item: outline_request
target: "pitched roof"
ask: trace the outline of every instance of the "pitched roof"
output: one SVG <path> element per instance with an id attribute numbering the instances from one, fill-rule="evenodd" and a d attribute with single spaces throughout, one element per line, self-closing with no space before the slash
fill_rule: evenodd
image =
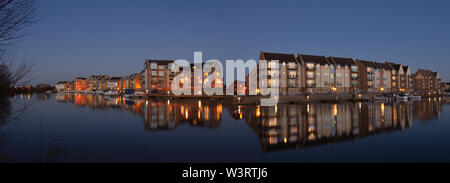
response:
<path id="1" fill-rule="evenodd" d="M 175 61 L 171 60 L 160 60 L 146 59 L 145 62 L 150 63 L 150 62 L 153 63 L 157 63 L 159 65 L 166 65 L 170 63 L 172 63 Z"/>
<path id="2" fill-rule="evenodd" d="M 420 73 L 421 74 L 424 76 L 433 77 L 434 75 L 432 71 L 423 69 L 419 69 L 415 74 L 416 75 Z"/>
<path id="3" fill-rule="evenodd" d="M 330 64 L 326 58 L 325 56 L 306 55 L 302 54 L 298 54 L 298 58 L 299 60 L 303 60 L 306 63 L 312 63 L 324 65 L 328 65 Z"/>
<path id="4" fill-rule="evenodd" d="M 109 78 L 109 80 L 120 80 L 122 78 L 120 77 L 113 77 Z"/>
<path id="5" fill-rule="evenodd" d="M 378 66 L 375 62 L 371 61 L 369 61 L 357 59 L 357 61 L 358 61 L 367 67 L 379 68 L 381 66 Z"/>
<path id="6" fill-rule="evenodd" d="M 395 70 L 400 70 L 400 68 L 401 64 L 392 63 L 390 62 L 386 62 L 386 63 L 391 65 Z"/>
<path id="7" fill-rule="evenodd" d="M 403 70 L 406 71 L 407 71 L 409 67 L 410 66 L 406 65 L 404 67 L 403 65 Z"/>
<path id="8" fill-rule="evenodd" d="M 296 62 L 297 60 L 294 55 L 294 54 L 275 53 L 265 52 L 261 52 L 262 56 L 263 54 L 264 59 L 268 61 L 273 60 L 278 60 L 280 62 L 286 61 L 287 62 Z"/>
<path id="9" fill-rule="evenodd" d="M 392 68 L 391 65 L 384 63 L 375 62 L 381 69 L 388 70 L 393 70 L 393 66 Z"/>
<path id="10" fill-rule="evenodd" d="M 351 58 L 334 57 L 332 57 L 330 56 L 329 58 L 330 58 L 329 60 L 334 62 L 336 65 L 347 66 L 355 65 L 355 63 L 353 59 Z"/>

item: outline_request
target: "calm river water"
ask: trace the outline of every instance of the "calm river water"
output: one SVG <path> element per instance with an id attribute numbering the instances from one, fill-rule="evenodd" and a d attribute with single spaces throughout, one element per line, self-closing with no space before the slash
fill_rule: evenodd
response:
<path id="1" fill-rule="evenodd" d="M 262 107 L 254 105 L 246 105 L 240 106 L 205 100 L 128 100 L 121 98 L 111 98 L 88 94 L 62 94 L 51 94 L 17 95 L 9 99 L 3 99 L 0 117 L 0 161 L 15 162 L 450 162 L 450 109 L 443 98 L 427 98 L 420 101 L 393 104 L 385 103 L 342 103 L 280 104 L 275 107 Z M 25 106 L 25 111 L 18 110 Z"/>

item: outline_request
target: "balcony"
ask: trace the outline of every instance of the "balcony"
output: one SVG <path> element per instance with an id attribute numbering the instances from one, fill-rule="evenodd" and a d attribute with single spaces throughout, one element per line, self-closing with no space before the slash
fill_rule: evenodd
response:
<path id="1" fill-rule="evenodd" d="M 316 87 L 316 84 L 314 83 L 311 83 L 307 84 L 307 87 Z"/>
<path id="2" fill-rule="evenodd" d="M 288 78 L 291 79 L 296 79 L 298 77 L 294 75 L 289 75 Z"/>
<path id="3" fill-rule="evenodd" d="M 316 69 L 316 67 L 306 67 L 306 69 L 304 70 L 311 71 L 315 71 Z"/>

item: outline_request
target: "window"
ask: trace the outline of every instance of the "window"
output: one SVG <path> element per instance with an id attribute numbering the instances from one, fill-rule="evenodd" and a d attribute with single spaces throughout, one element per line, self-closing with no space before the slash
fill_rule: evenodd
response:
<path id="1" fill-rule="evenodd" d="M 294 79 L 290 79 L 289 82 L 289 86 L 294 87 L 296 87 L 296 80 Z"/>
<path id="2" fill-rule="evenodd" d="M 306 66 L 308 69 L 313 70 L 314 68 L 314 64 L 311 63 L 307 63 Z"/>
<path id="3" fill-rule="evenodd" d="M 159 76 L 164 76 L 164 71 L 159 71 Z"/>
<path id="4" fill-rule="evenodd" d="M 278 71 L 276 70 L 269 70 L 268 73 L 270 75 L 274 77 L 278 77 Z M 274 75 L 272 75 L 272 74 L 273 74 Z"/>
<path id="5" fill-rule="evenodd" d="M 277 68 L 277 63 L 275 62 L 269 62 L 268 67 L 269 68 Z"/>
<path id="6" fill-rule="evenodd" d="M 157 69 L 157 64 L 155 63 L 150 63 L 150 69 Z"/>
<path id="7" fill-rule="evenodd" d="M 151 71 L 151 75 L 153 76 L 157 76 L 157 72 L 155 71 Z"/>
<path id="8" fill-rule="evenodd" d="M 358 74 L 356 73 L 352 73 L 351 75 L 352 79 L 358 79 Z"/>
<path id="9" fill-rule="evenodd" d="M 290 70 L 291 69 L 295 69 L 296 67 L 296 63 L 294 62 L 289 62 L 288 66 Z"/>
<path id="10" fill-rule="evenodd" d="M 292 78 L 296 78 L 297 73 L 295 72 L 297 71 L 289 71 L 289 77 Z"/>
<path id="11" fill-rule="evenodd" d="M 158 68 L 159 69 L 164 69 L 164 66 L 163 65 L 159 65 Z"/>
<path id="12" fill-rule="evenodd" d="M 311 79 L 314 78 L 314 72 L 313 71 L 310 71 L 306 72 L 306 74 L 307 78 Z"/>
<path id="13" fill-rule="evenodd" d="M 315 86 L 314 81 L 315 80 L 307 80 L 306 83 L 308 87 L 314 87 Z"/>
<path id="14" fill-rule="evenodd" d="M 358 72 L 358 67 L 356 66 L 351 66 L 351 71 L 354 72 Z"/>

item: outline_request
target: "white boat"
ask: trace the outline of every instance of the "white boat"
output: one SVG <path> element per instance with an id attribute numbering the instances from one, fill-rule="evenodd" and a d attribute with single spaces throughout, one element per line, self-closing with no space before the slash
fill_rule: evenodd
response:
<path id="1" fill-rule="evenodd" d="M 400 95 L 396 95 L 395 98 L 396 102 L 407 102 L 408 100 L 408 96 Z"/>
<path id="2" fill-rule="evenodd" d="M 135 93 L 131 95 L 135 96 L 139 96 L 140 97 L 145 96 L 145 92 L 143 91 L 135 91 Z"/>

